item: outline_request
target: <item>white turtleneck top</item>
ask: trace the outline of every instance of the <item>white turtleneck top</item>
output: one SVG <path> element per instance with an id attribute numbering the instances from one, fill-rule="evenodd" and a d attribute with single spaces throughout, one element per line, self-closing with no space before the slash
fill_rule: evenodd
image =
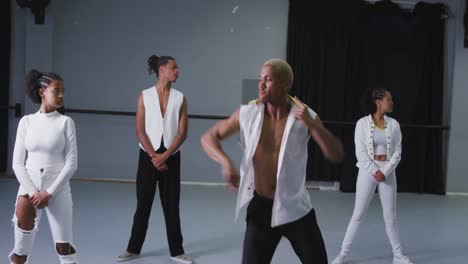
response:
<path id="1" fill-rule="evenodd" d="M 61 114 L 56 111 L 48 113 L 41 113 L 39 110 L 37 113 L 24 116 L 19 122 L 13 156 L 13 170 L 20 184 L 20 193 L 31 196 L 40 191 L 46 191 L 53 196 L 58 191 L 67 184 L 77 168 L 77 150 L 75 126 L 73 120 L 69 117 Z M 39 179 L 44 176 L 48 178 L 47 180 Z"/>

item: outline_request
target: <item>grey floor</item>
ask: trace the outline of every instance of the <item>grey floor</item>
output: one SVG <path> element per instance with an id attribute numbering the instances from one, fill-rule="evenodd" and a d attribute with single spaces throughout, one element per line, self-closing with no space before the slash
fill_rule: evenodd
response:
<path id="1" fill-rule="evenodd" d="M 398 198 L 398 215 L 400 232 L 405 253 L 410 256 L 415 263 L 451 264 L 468 263 L 468 196 L 442 196 L 399 193 Z M 102 264 L 113 263 L 116 256 L 125 249 L 128 238 L 135 205 L 135 184 L 98 183 L 92 182 L 71 182 L 74 202 L 74 233 L 81 264 Z M 217 264 L 240 263 L 244 224 L 243 218 L 236 223 L 233 221 L 235 200 L 235 195 L 221 187 L 209 187 L 184 185 L 182 189 L 181 204 L 181 218 L 186 252 L 196 257 L 196 263 Z M 316 210 L 330 261 L 338 252 L 345 229 L 353 208 L 354 195 L 330 191 L 311 191 L 310 194 Z M 390 246 L 386 237 L 378 197 L 375 196 L 366 218 L 352 248 L 351 263 L 391 263 L 392 258 Z M 161 208 L 158 197 L 155 201 L 149 229 L 141 258 L 128 264 L 147 264 L 170 263 Z M 0 179 L 0 263 L 6 263 L 6 257 L 13 243 L 13 234 L 10 220 L 14 209 L 14 201 L 18 186 L 15 179 Z M 45 216 L 39 227 L 39 232 L 31 259 L 32 264 L 45 264 L 58 263 Z M 274 256 L 272 263 L 299 263 L 288 241 L 282 240 Z"/>

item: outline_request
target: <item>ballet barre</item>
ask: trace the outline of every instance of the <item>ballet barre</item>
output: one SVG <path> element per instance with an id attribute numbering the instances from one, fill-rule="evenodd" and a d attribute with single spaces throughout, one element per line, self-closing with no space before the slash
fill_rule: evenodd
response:
<path id="1" fill-rule="evenodd" d="M 114 111 L 98 110 L 71 109 L 64 109 L 64 112 L 69 113 L 78 113 L 91 114 L 114 115 L 118 115 L 133 116 L 137 113 L 133 112 Z M 418 124 L 399 124 L 403 128 L 409 128 L 428 129 L 432 129 L 449 130 L 450 128 L 449 126 L 445 125 Z M 227 119 L 230 116 L 206 115 L 189 115 L 187 116 L 191 119 L 219 120 Z M 322 120 L 322 123 L 326 125 L 352 126 L 356 125 L 356 121 L 326 121 Z"/>
<path id="2" fill-rule="evenodd" d="M 99 110 L 81 109 L 63 108 L 58 112 L 67 113 L 89 114 L 104 115 L 127 116 L 135 116 L 137 112 L 127 111 Z M 446 130 L 450 130 L 450 126 L 446 125 L 419 124 L 404 124 L 404 123 L 399 126 L 403 128 L 420 129 L 425 129 Z M 221 120 L 229 118 L 229 116 L 215 115 L 190 115 L 189 113 L 188 118 L 192 119 L 213 120 Z M 330 121 L 322 120 L 322 124 L 333 126 L 355 126 L 357 122 L 353 121 Z M 0 110 L 14 110 L 16 119 L 22 117 L 21 108 L 21 104 L 18 103 L 13 106 L 0 106 Z"/>
<path id="3" fill-rule="evenodd" d="M 64 108 L 62 111 L 65 113 L 75 113 L 88 114 L 109 115 L 133 116 L 135 116 L 137 112 L 125 111 L 120 111 L 98 110 L 76 109 L 72 109 Z M 206 115 L 188 115 L 188 118 L 195 119 L 221 120 L 228 118 L 228 116 Z"/>
<path id="4" fill-rule="evenodd" d="M 15 116 L 16 118 L 20 118 L 22 115 L 21 108 L 21 104 L 17 103 L 16 104 L 12 106 L 4 105 L 0 105 L 0 110 L 14 110 L 15 112 Z"/>

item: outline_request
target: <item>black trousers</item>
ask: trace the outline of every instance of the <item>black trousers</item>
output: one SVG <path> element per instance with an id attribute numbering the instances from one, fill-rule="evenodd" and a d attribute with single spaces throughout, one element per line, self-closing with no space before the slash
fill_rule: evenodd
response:
<path id="1" fill-rule="evenodd" d="M 266 264 L 270 263 L 276 248 L 283 236 L 289 240 L 295 253 L 303 263 L 326 264 L 328 263 L 326 251 L 323 239 L 318 225 L 316 219 L 314 208 L 305 216 L 295 221 L 279 226 L 272 228 L 271 223 L 273 200 L 268 198 L 262 197 L 255 193 L 253 198 L 248 206 L 246 219 L 247 225 L 244 239 L 242 264 Z"/>
<path id="2" fill-rule="evenodd" d="M 176 256 L 184 253 L 180 222 L 179 210 L 180 196 L 180 151 L 170 157 L 166 162 L 169 170 L 162 172 L 158 171 L 151 162 L 151 158 L 147 153 L 140 149 L 138 166 L 136 187 L 137 199 L 137 207 L 135 212 L 131 234 L 127 249 L 128 252 L 139 254 L 140 253 L 147 233 L 148 223 L 156 190 L 156 187 L 159 182 L 160 198 L 165 220 L 167 237 L 171 256 Z M 166 149 L 162 146 L 156 153 L 163 153 Z"/>

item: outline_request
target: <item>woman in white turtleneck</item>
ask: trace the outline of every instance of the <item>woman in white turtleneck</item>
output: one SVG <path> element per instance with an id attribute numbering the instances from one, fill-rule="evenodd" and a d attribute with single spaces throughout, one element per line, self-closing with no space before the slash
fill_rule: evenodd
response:
<path id="1" fill-rule="evenodd" d="M 75 126 L 72 119 L 57 112 L 57 108 L 63 107 L 64 85 L 62 78 L 54 73 L 42 73 L 32 69 L 26 77 L 26 93 L 34 103 L 41 104 L 38 112 L 23 117 L 19 122 L 13 156 L 13 169 L 20 185 L 17 197 L 16 208 L 13 218 L 15 242 L 14 247 L 9 256 L 9 262 L 17 264 L 29 263 L 28 257 L 32 249 L 37 228 L 43 211 L 46 211 L 56 249 L 61 264 L 78 263 L 76 252 L 72 237 L 72 199 L 69 181 L 77 168 L 77 152 Z"/>
<path id="2" fill-rule="evenodd" d="M 346 264 L 351 245 L 371 201 L 376 189 L 378 190 L 383 210 L 383 215 L 388 238 L 392 247 L 393 255 L 393 264 L 412 264 L 411 260 L 406 256 L 403 255 L 397 224 L 396 207 L 396 201 L 397 183 L 395 170 L 399 163 L 401 158 L 401 146 L 402 136 L 399 124 L 396 120 L 385 114 L 393 112 L 393 103 L 391 94 L 387 91 L 383 89 L 368 90 L 365 100 L 368 115 L 362 118 L 357 122 L 355 132 L 355 145 L 357 161 L 357 166 L 359 170 L 356 186 L 356 195 L 354 211 L 346 231 L 341 250 L 338 256 L 333 260 L 332 264 Z"/>

